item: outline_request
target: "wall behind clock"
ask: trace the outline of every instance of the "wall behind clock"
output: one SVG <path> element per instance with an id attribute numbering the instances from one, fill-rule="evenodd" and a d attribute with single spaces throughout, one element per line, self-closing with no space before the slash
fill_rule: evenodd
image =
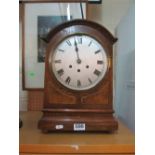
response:
<path id="1" fill-rule="evenodd" d="M 115 87 L 115 100 L 114 98 L 116 112 L 119 118 L 133 131 L 134 131 L 135 127 L 135 80 L 135 31 L 135 8 L 134 4 L 133 4 L 126 15 L 121 21 L 116 29 L 116 35 L 119 39 L 116 45 L 116 58 L 115 62 L 116 66 L 115 71 L 116 78 Z"/>
<path id="2" fill-rule="evenodd" d="M 130 6 L 133 2 L 133 0 L 103 0 L 101 5 L 89 5 L 88 10 L 88 19 L 92 20 L 99 23 L 104 26 L 114 35 L 115 35 L 115 30 L 117 26 L 121 20 L 127 12 Z"/>

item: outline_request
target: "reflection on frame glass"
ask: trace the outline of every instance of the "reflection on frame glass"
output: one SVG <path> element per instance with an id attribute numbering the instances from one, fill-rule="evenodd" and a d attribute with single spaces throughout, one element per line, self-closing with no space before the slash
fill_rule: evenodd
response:
<path id="1" fill-rule="evenodd" d="M 37 18 L 38 22 L 38 62 L 41 63 L 41 62 L 45 62 L 45 58 L 46 44 L 43 39 L 44 39 L 51 29 L 52 29 L 57 25 L 61 23 L 63 20 L 63 22 L 67 21 L 67 16 L 38 16 L 38 20 Z"/>

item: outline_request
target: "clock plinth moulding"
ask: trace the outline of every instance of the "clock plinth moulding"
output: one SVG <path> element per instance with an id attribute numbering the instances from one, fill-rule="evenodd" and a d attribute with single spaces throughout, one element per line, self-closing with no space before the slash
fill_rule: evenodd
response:
<path id="1" fill-rule="evenodd" d="M 80 132 L 95 131 L 105 132 L 103 131 L 109 132 L 117 130 L 118 124 L 116 120 L 113 115 L 114 111 L 113 110 L 113 44 L 118 40 L 113 37 L 109 31 L 102 26 L 94 22 L 86 20 L 79 20 L 81 19 L 67 22 L 59 25 L 49 33 L 46 39 L 48 43 L 46 55 L 45 66 L 45 79 L 44 98 L 44 102 L 43 115 L 38 124 L 39 129 L 40 129 L 44 132 L 53 131 L 64 132 L 62 131 Z"/>

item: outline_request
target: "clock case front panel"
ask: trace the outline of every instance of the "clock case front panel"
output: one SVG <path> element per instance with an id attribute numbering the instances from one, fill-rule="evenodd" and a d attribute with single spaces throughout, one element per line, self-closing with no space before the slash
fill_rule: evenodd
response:
<path id="1" fill-rule="evenodd" d="M 117 130 L 118 126 L 117 122 L 113 116 L 114 111 L 113 110 L 113 104 L 112 106 L 113 100 L 113 66 L 112 62 L 113 56 L 113 45 L 117 39 L 112 36 L 105 28 L 98 24 L 87 20 L 72 20 L 74 21 L 67 22 L 58 26 L 53 30 L 49 34 L 46 39 L 46 42 L 48 42 L 45 64 L 45 78 L 44 101 L 43 115 L 38 124 L 39 130 L 40 128 L 43 132 L 52 131 L 111 131 Z M 65 87 L 57 81 L 54 75 L 51 70 L 52 68 L 50 62 L 49 63 L 50 52 L 54 52 L 55 49 L 60 42 L 65 38 L 75 34 L 84 34 L 92 37 L 101 43 L 105 50 L 108 58 L 108 68 L 106 73 L 102 81 L 97 85 L 89 90 L 77 91 L 69 89 Z M 85 128 L 77 130 L 73 126 L 77 124 L 84 124 Z"/>

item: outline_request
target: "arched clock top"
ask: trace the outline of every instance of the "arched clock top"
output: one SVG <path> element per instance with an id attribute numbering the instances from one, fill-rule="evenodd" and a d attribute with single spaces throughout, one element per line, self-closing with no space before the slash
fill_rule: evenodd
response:
<path id="1" fill-rule="evenodd" d="M 108 42 L 113 45 L 117 40 L 117 38 L 116 38 L 103 26 L 99 24 L 92 21 L 80 19 L 76 19 L 76 20 L 69 21 L 64 23 L 57 26 L 49 32 L 46 38 L 44 38 L 44 41 L 47 43 L 51 42 L 50 41 L 53 37 L 54 36 L 60 31 L 63 29 L 76 26 L 86 26 L 87 29 L 87 25 L 88 26 L 92 28 L 97 30 L 102 35 L 108 40 L 106 41 L 110 41 Z"/>

